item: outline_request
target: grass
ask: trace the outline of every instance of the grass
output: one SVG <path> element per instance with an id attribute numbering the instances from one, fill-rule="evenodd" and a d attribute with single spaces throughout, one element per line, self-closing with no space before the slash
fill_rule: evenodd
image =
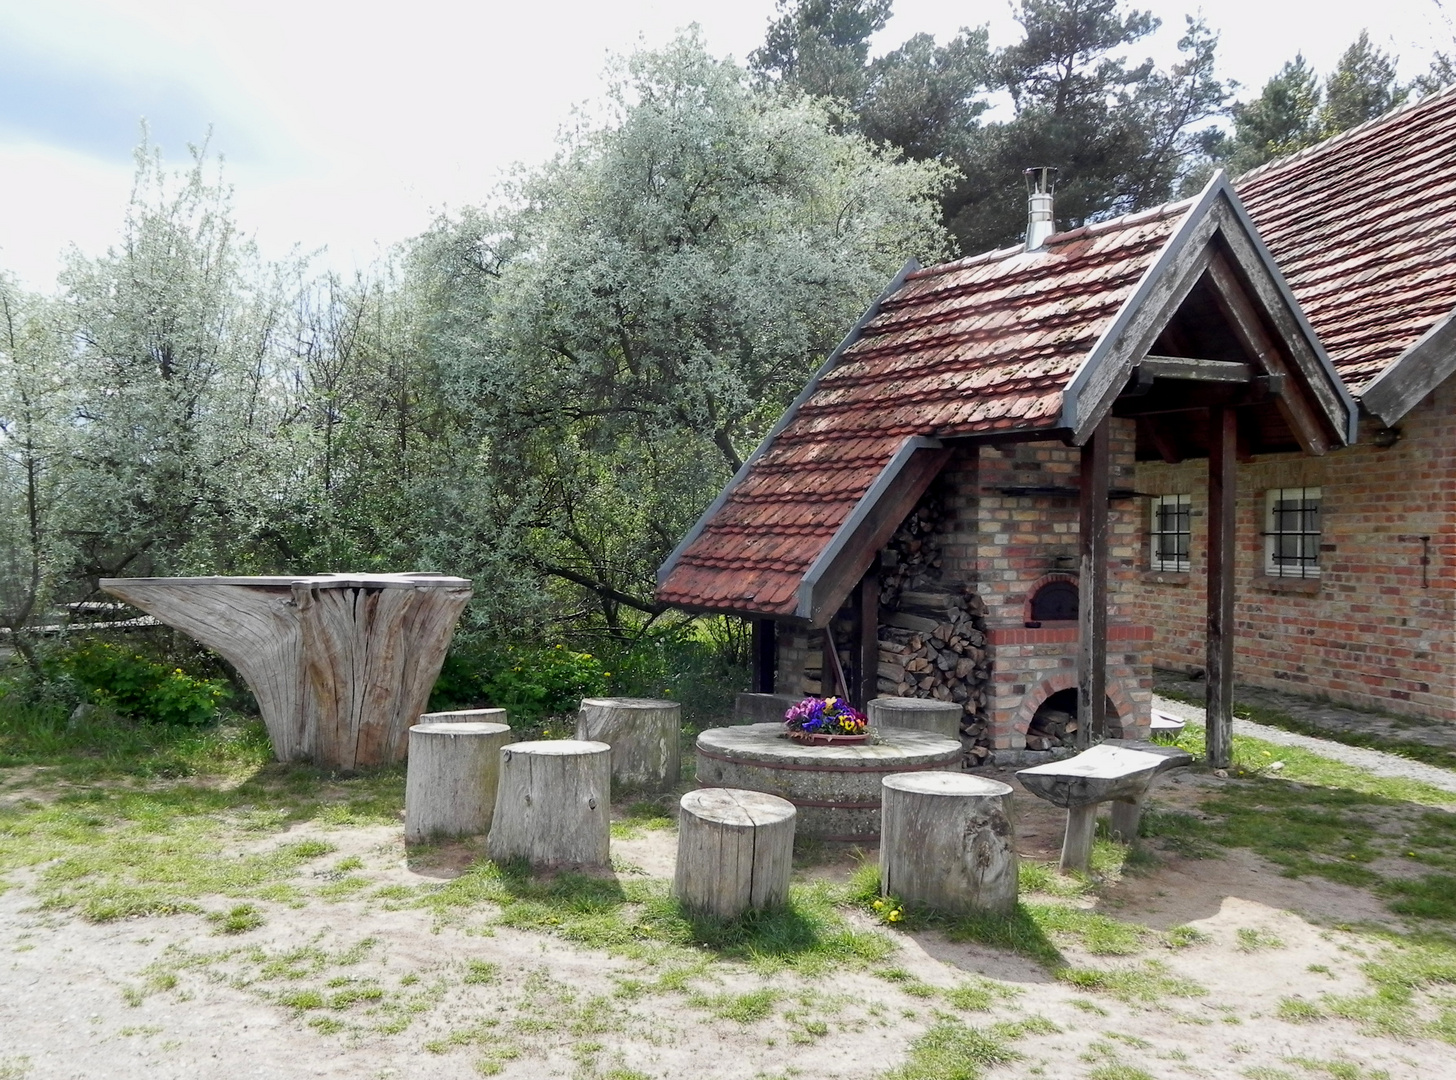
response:
<path id="1" fill-rule="evenodd" d="M 1191 998 L 1203 996 L 1207 993 L 1205 988 L 1193 981 L 1174 975 L 1161 962 L 1149 960 L 1140 965 L 1114 969 L 1100 969 L 1065 967 L 1056 973 L 1059 979 L 1080 990 L 1105 993 L 1125 1003 L 1146 1005 L 1157 1004 L 1168 998 Z"/>
<path id="2" fill-rule="evenodd" d="M 1235 768 L 1229 781 L 1201 803 L 1198 814 L 1152 810 L 1144 816 L 1141 832 L 1187 858 L 1211 857 L 1232 846 L 1252 849 L 1292 877 L 1313 876 L 1378 892 L 1394 913 L 1441 924 L 1456 923 L 1456 873 L 1441 873 L 1456 870 L 1456 817 L 1447 809 L 1456 799 L 1451 792 L 1408 780 L 1386 778 L 1294 748 L 1270 746 L 1258 740 L 1235 736 Z M 1393 875 L 1371 865 L 1381 859 L 1399 859 L 1411 868 L 1435 871 L 1427 874 Z M 1190 724 L 1181 741 L 1186 749 L 1202 753 L 1202 730 Z M 1263 773 L 1276 751 L 1286 767 L 1275 776 Z M 1250 939 L 1239 943 L 1247 951 L 1272 945 Z"/>
<path id="3" fill-rule="evenodd" d="M 1009 1045 L 1012 1039 L 1000 1032 L 986 1032 L 970 1027 L 957 1019 L 939 1019 L 923 1034 L 912 1041 L 905 1064 L 883 1075 L 885 1080 L 978 1080 L 985 1075 L 985 1070 L 1012 1063 L 1022 1056 Z"/>
<path id="4" fill-rule="evenodd" d="M 1278 709 L 1235 701 L 1233 712 L 1235 717 L 1298 734 L 1315 737 L 1351 746 L 1382 751 L 1445 769 L 1456 769 L 1456 750 L 1365 731 L 1352 731 L 1341 728 L 1324 726 L 1292 716 Z M 1160 685 L 1156 691 L 1159 695 L 1202 708 L 1205 704 L 1203 696 Z M 1357 711 L 1350 706 L 1340 705 L 1342 709 Z M 1371 715 L 1389 716 L 1382 712 Z"/>

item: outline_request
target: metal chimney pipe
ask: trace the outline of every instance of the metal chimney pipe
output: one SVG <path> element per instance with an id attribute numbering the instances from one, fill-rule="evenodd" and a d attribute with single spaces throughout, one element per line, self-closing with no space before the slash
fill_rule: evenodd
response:
<path id="1" fill-rule="evenodd" d="M 1055 230 L 1053 195 L 1058 168 L 1053 167 L 1035 167 L 1024 170 L 1028 191 L 1028 224 L 1024 249 L 1029 252 L 1041 249 L 1047 239 Z"/>

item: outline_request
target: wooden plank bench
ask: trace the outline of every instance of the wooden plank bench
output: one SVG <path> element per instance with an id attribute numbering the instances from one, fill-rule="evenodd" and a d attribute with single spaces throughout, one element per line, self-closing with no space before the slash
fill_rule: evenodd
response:
<path id="1" fill-rule="evenodd" d="M 1193 764 L 1192 756 L 1179 748 L 1138 741 L 1109 740 L 1070 758 L 1020 770 L 1016 774 L 1027 791 L 1069 811 L 1060 868 L 1087 872 L 1098 804 L 1113 802 L 1112 830 L 1114 837 L 1130 843 L 1136 836 L 1144 797 L 1153 779 L 1164 772 Z"/>

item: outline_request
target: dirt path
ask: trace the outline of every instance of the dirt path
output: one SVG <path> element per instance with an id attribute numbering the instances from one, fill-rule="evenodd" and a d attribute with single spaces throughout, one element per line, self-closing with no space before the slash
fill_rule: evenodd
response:
<path id="1" fill-rule="evenodd" d="M 261 903 L 262 927 L 227 936 L 201 915 L 183 914 L 98 924 L 37 908 L 30 871 L 12 874 L 0 908 L 0 1078 L 34 1080 L 363 1077 L 445 1080 L 486 1075 L 613 1080 L 656 1078 L 872 1078 L 904 1062 L 915 1041 L 946 1017 L 994 1036 L 1018 1058 L 987 1073 L 992 1078 L 1320 1076 L 1290 1061 L 1334 1063 L 1352 1077 L 1413 1080 L 1456 1075 L 1456 1047 L 1434 1040 L 1362 1035 L 1347 1021 L 1290 1022 L 1279 1017 L 1287 1002 L 1370 991 L 1359 966 L 1378 951 L 1369 937 L 1341 927 L 1390 923 L 1383 905 L 1361 890 L 1310 879 L 1291 880 L 1248 851 L 1193 862 L 1169 854 L 1144 874 L 1123 877 L 1083 904 L 1116 921 L 1148 927 L 1124 955 L 1098 955 L 1085 936 L 1055 936 L 1071 968 L 1125 978 L 1123 990 L 1074 985 L 1022 956 L 925 932 L 890 932 L 895 952 L 883 961 L 807 975 L 710 960 L 690 969 L 633 959 L 499 924 L 494 906 L 484 902 L 458 922 L 438 925 L 428 911 L 390 904 L 390 891 L 448 880 L 473 854 L 468 847 L 407 859 L 397 827 L 320 828 L 309 824 L 287 837 L 324 836 L 367 886 L 321 898 L 339 876 L 324 869 L 303 877 L 305 898 Z M 645 881 L 669 875 L 676 835 L 660 829 L 613 842 L 622 877 Z M 1025 857 L 1052 859 L 1060 840 L 1061 815 L 1033 799 L 1018 802 L 1018 834 Z M 1169 779 L 1158 796 L 1167 807 L 1195 807 L 1210 781 L 1194 775 Z M 842 852 L 806 874 L 842 879 L 852 864 Z M 1165 931 L 1186 926 L 1176 949 Z M 867 915 L 855 915 L 860 930 L 875 929 Z"/>

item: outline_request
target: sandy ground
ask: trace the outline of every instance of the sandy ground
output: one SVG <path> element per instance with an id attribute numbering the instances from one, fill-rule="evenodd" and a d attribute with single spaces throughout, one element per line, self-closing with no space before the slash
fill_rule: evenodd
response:
<path id="1" fill-rule="evenodd" d="M 1190 861 L 1173 856 L 1106 889 L 1096 904 L 1108 915 L 1162 929 L 1188 923 L 1209 940 L 1180 950 L 1156 944 L 1137 957 L 1097 958 L 1059 941 L 1072 965 L 1110 969 L 1157 963 L 1206 989 L 1206 994 L 1134 1004 L 1068 986 L 1025 958 L 924 933 L 894 933 L 899 955 L 888 963 L 939 989 L 989 977 L 1008 991 L 989 1012 L 957 1012 L 944 998 L 918 995 L 865 969 L 814 980 L 720 963 L 689 986 L 708 995 L 773 988 L 783 995 L 770 1016 L 746 1024 L 714 1016 L 680 989 L 631 993 L 632 980 L 654 980 L 662 971 L 565 944 L 553 937 L 490 925 L 490 911 L 441 928 L 419 909 L 389 910 L 376 900 L 261 905 L 267 922 L 250 933 L 222 937 L 200 916 L 141 918 L 101 926 L 38 910 L 21 874 L 0 898 L 0 1079 L 321 1077 L 464 1078 L 497 1069 L 504 1077 L 622 1077 L 793 1078 L 872 1077 L 903 1061 L 909 1045 L 941 1013 L 976 1026 L 1040 1016 L 1056 1028 L 1014 1042 L 1022 1057 L 989 1075 L 1086 1078 L 1098 1068 L 1121 1062 L 1155 1077 L 1243 1077 L 1257 1067 L 1316 1077 L 1289 1059 L 1349 1062 L 1398 1080 L 1456 1076 L 1456 1048 L 1440 1042 L 1365 1036 L 1345 1020 L 1292 1024 L 1275 1017 L 1282 998 L 1369 992 L 1358 965 L 1376 953 L 1369 938 L 1340 927 L 1385 922 L 1388 914 L 1368 893 L 1322 881 L 1287 879 L 1253 854 L 1235 851 L 1226 858 Z M 329 830 L 339 856 L 357 855 L 371 884 L 418 884 L 447 878 L 473 854 L 465 845 L 423 864 L 406 858 L 398 829 L 374 827 Z M 263 965 L 302 948 L 336 960 L 299 986 L 381 986 L 384 1001 L 338 1013 L 287 1008 Z M 632 876 L 669 877 L 676 835 L 659 830 L 614 842 L 614 859 Z M 1018 802 L 1018 836 L 1024 856 L 1054 859 L 1063 826 L 1059 812 L 1024 796 Z M 1169 777 L 1157 794 L 1163 805 L 1191 806 L 1211 777 Z M 840 1020 L 826 1037 L 807 1036 L 792 1012 L 806 1008 Z M 1251 952 L 1239 950 L 1238 930 L 1253 929 L 1279 943 Z M 472 960 L 497 965 L 489 982 L 467 982 Z M 838 876 L 852 865 L 843 857 L 809 872 Z M 336 1014 L 348 1021 L 331 1033 L 308 1023 Z M 392 1015 L 409 1019 L 398 1031 L 380 1032 Z"/>

